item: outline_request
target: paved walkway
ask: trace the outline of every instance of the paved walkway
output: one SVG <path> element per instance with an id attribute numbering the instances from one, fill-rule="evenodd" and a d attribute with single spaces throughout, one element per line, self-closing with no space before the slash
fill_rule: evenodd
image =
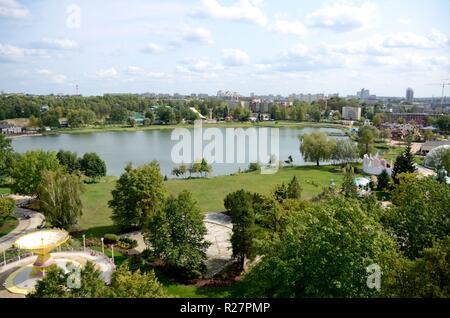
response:
<path id="1" fill-rule="evenodd" d="M 0 238 L 0 251 L 5 250 L 11 248 L 17 238 L 26 233 L 32 231 L 36 229 L 44 222 L 45 218 L 41 213 L 36 212 L 19 207 L 26 202 L 27 198 L 23 199 L 23 197 L 13 197 L 16 201 L 19 206 L 16 209 L 14 216 L 19 219 L 19 224 L 15 229 L 5 236 Z"/>

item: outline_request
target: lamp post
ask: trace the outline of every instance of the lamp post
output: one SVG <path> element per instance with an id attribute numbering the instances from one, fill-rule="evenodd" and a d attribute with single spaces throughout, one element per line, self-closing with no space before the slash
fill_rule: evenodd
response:
<path id="1" fill-rule="evenodd" d="M 83 234 L 83 251 L 84 253 L 86 249 L 85 238 L 85 234 Z"/>
<path id="2" fill-rule="evenodd" d="M 102 236 L 101 240 L 102 252 L 104 255 L 104 238 Z"/>
<path id="3" fill-rule="evenodd" d="M 6 266 L 6 258 L 5 249 L 3 249 L 3 256 L 4 262 L 4 266 Z"/>

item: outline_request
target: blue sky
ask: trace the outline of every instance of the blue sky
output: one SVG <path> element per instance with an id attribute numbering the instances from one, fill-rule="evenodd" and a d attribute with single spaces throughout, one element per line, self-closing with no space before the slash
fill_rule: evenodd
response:
<path id="1" fill-rule="evenodd" d="M 414 88 L 416 96 L 441 96 L 441 89 L 438 84 L 442 79 L 450 78 L 450 0 L 347 1 L 253 0 L 174 0 L 162 1 L 142 0 L 88 1 L 0 0 L 0 90 L 7 92 L 22 92 L 42 94 L 55 93 L 74 94 L 76 84 L 83 95 L 130 92 L 135 93 L 153 92 L 168 93 L 205 93 L 214 94 L 219 90 L 232 90 L 246 95 L 252 92 L 257 94 L 326 93 L 354 94 L 363 87 L 378 95 L 403 96 L 407 87 Z"/>

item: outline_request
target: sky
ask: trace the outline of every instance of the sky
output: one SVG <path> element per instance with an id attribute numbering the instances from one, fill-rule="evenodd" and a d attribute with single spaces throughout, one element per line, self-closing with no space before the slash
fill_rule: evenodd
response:
<path id="1" fill-rule="evenodd" d="M 0 91 L 36 94 L 75 94 L 77 85 L 82 95 L 101 95 L 105 93 L 200 93 L 215 94 L 219 90 L 235 91 L 243 95 L 260 94 L 338 93 L 342 96 L 351 95 L 365 87 L 378 96 L 404 96 L 407 87 L 413 87 L 416 97 L 440 97 L 444 78 L 450 83 L 450 0 L 310 1 L 300 0 L 113 0 L 60 1 L 44 0 L 0 0 Z M 450 96 L 450 84 L 445 94 Z"/>

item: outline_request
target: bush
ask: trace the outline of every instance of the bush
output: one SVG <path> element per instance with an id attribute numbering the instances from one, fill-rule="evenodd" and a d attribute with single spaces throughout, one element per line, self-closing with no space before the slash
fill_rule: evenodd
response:
<path id="1" fill-rule="evenodd" d="M 132 249 L 138 246 L 138 244 L 136 240 L 129 238 L 125 237 L 121 237 L 118 242 L 117 245 L 119 248 L 126 249 Z"/>
<path id="2" fill-rule="evenodd" d="M 0 221 L 11 215 L 15 210 L 15 202 L 13 199 L 7 198 L 0 198 Z"/>
<path id="3" fill-rule="evenodd" d="M 119 237 L 115 234 L 111 234 L 109 233 L 104 235 L 104 243 L 109 244 L 114 244 L 118 242 L 119 241 Z"/>
<path id="4" fill-rule="evenodd" d="M 249 164 L 249 166 L 248 171 L 251 172 L 256 171 L 260 171 L 261 169 L 261 167 L 259 163 L 257 162 L 253 162 Z"/>

